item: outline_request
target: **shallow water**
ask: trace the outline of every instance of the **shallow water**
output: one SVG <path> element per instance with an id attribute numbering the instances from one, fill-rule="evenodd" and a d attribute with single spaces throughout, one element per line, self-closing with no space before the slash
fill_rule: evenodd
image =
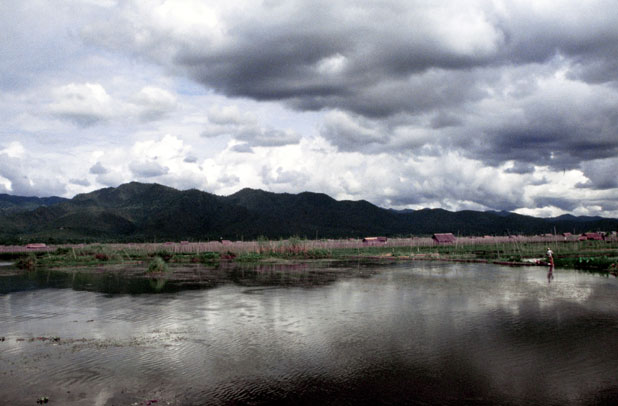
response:
<path id="1" fill-rule="evenodd" d="M 116 274 L 95 281 L 75 283 L 66 273 L 43 273 L 0 277 L 0 351 L 0 404 L 31 405 L 41 396 L 48 396 L 52 405 L 132 405 L 158 399 L 157 405 L 246 404 L 452 404 L 615 404 L 618 399 L 618 279 L 557 269 L 550 280 L 544 268 L 511 268 L 492 265 L 421 262 L 384 266 L 330 269 L 270 267 L 215 271 L 209 281 L 186 291 L 172 283 L 169 293 L 145 294 L 145 289 L 118 293 L 126 281 Z"/>

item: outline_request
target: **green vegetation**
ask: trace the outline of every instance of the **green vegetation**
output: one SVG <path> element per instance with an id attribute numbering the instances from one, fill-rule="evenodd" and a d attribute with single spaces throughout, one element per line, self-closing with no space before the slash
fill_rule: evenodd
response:
<path id="1" fill-rule="evenodd" d="M 155 256 L 150 263 L 148 267 L 148 272 L 151 273 L 161 273 L 168 272 L 169 270 L 168 266 L 164 259 L 159 256 Z"/>
<path id="2" fill-rule="evenodd" d="M 4 252 L 6 256 L 15 260 L 18 267 L 26 270 L 36 269 L 115 265 L 124 264 L 145 265 L 150 272 L 164 272 L 170 264 L 202 264 L 209 267 L 216 267 L 220 262 L 254 263 L 266 261 L 298 261 L 324 259 L 341 260 L 359 259 L 374 260 L 436 260 L 482 262 L 516 265 L 544 264 L 546 260 L 545 253 L 548 245 L 552 247 L 556 267 L 606 272 L 618 272 L 618 241 L 589 241 L 553 242 L 516 239 L 459 239 L 457 243 L 448 245 L 434 245 L 427 239 L 395 239 L 380 245 L 363 245 L 360 241 L 340 240 L 307 240 L 295 237 L 288 240 L 271 241 L 264 238 L 254 242 L 187 244 L 100 244 L 76 246 L 62 246 L 52 250 L 33 252 Z"/>
<path id="3" fill-rule="evenodd" d="M 220 256 L 218 253 L 214 252 L 202 252 L 197 258 L 197 260 L 193 260 L 192 262 L 200 262 L 206 264 L 211 264 L 215 263 L 219 260 Z"/>
<path id="4" fill-rule="evenodd" d="M 562 268 L 569 268 L 587 270 L 593 271 L 612 272 L 618 271 L 618 256 L 614 255 L 613 257 L 604 255 L 602 256 L 576 256 L 557 258 L 555 260 L 555 266 Z"/>
<path id="5" fill-rule="evenodd" d="M 19 258 L 15 263 L 17 267 L 21 269 L 32 270 L 36 268 L 37 263 L 37 259 L 35 255 L 33 254 L 29 254 L 29 255 Z"/>
<path id="6" fill-rule="evenodd" d="M 238 262 L 258 262 L 265 259 L 266 257 L 260 253 L 256 252 L 249 252 L 238 255 L 235 259 Z"/>

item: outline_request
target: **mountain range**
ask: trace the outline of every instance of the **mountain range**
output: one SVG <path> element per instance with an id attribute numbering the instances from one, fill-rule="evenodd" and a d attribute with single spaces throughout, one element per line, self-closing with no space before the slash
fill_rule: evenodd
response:
<path id="1" fill-rule="evenodd" d="M 48 197 L 44 198 L 34 197 L 26 197 L 9 195 L 0 193 L 0 213 L 6 213 L 12 211 L 34 209 L 41 206 L 49 206 L 64 201 L 69 200 L 61 197 Z"/>
<path id="2" fill-rule="evenodd" d="M 355 238 L 372 235 L 395 236 L 428 235 L 438 232 L 451 232 L 457 235 L 483 235 L 528 234 L 614 230 L 618 229 L 618 220 L 599 217 L 577 217 L 568 215 L 552 218 L 539 218 L 506 212 L 450 211 L 439 209 L 405 210 L 400 211 L 381 208 L 366 201 L 338 201 L 324 194 L 307 192 L 297 194 L 275 193 L 246 188 L 228 196 L 220 196 L 193 189 L 181 191 L 163 185 L 132 182 L 113 188 L 106 188 L 78 195 L 71 199 L 23 197 L 0 194 L 0 243 L 9 244 L 39 241 L 50 242 L 162 241 L 169 240 L 255 239 L 259 236 L 282 238 L 293 236 L 312 238 Z"/>

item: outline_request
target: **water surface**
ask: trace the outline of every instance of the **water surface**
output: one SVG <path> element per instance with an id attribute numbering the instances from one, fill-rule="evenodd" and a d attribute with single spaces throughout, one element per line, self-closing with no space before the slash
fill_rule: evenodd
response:
<path id="1" fill-rule="evenodd" d="M 10 405 L 33 404 L 39 396 L 48 396 L 52 405 L 123 405 L 158 400 L 158 404 L 196 405 L 207 404 L 489 404 L 614 404 L 618 399 L 618 279 L 566 270 L 556 270 L 550 279 L 543 267 L 511 268 L 492 265 L 423 262 L 385 266 L 315 269 L 310 266 L 211 270 L 212 277 L 200 276 L 202 284 L 178 285 L 162 289 L 142 289 L 142 283 L 152 287 L 152 280 L 142 279 L 132 291 L 117 288 L 127 284 L 119 274 L 71 277 L 72 274 L 44 272 L 0 277 L 0 352 L 0 378 L 11 385 L 0 385 L 0 399 Z"/>

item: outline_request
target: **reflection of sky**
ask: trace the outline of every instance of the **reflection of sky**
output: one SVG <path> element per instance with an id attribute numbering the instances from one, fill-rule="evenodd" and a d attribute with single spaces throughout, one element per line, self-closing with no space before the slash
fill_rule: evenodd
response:
<path id="1" fill-rule="evenodd" d="M 617 279 L 559 270 L 549 285 L 545 267 L 513 268 L 474 264 L 421 263 L 386 267 L 371 278 L 345 278 L 325 286 L 241 286 L 228 284 L 215 289 L 156 295 L 109 295 L 60 289 L 48 289 L 0 295 L 0 322 L 8 339 L 1 348 L 0 366 L 24 357 L 31 359 L 46 348 L 42 343 L 16 342 L 16 337 L 59 336 L 63 339 L 87 338 L 91 344 L 61 344 L 48 365 L 12 376 L 18 382 L 31 380 L 51 385 L 55 380 L 103 388 L 117 384 L 119 379 L 140 388 L 153 380 L 176 391 L 200 390 L 230 393 L 254 380 L 293 386 L 306 378 L 351 382 L 372 371 L 396 371 L 403 377 L 424 376 L 430 386 L 432 379 L 454 377 L 483 391 L 527 399 L 534 387 L 543 382 L 542 394 L 568 400 L 596 385 L 604 386 L 608 376 L 615 376 L 618 353 L 614 346 L 618 335 L 618 310 L 615 306 Z M 35 375 L 42 370 L 54 372 L 46 378 Z"/>

